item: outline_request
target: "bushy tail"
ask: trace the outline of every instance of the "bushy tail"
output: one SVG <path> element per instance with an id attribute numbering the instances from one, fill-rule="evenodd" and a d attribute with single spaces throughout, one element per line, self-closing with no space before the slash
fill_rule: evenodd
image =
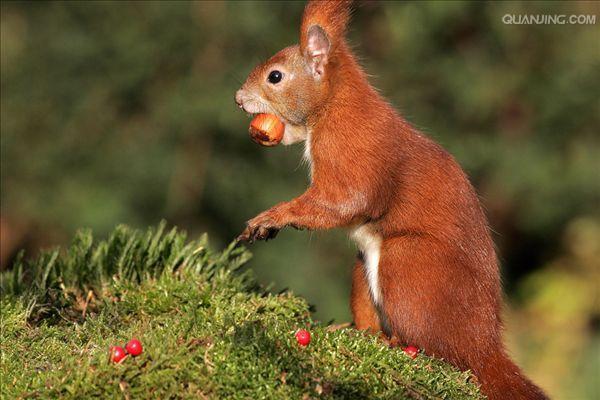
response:
<path id="1" fill-rule="evenodd" d="M 521 371 L 509 358 L 503 350 L 498 350 L 489 355 L 488 357 L 471 366 L 471 368 L 481 383 L 481 391 L 486 395 L 489 400 L 543 400 L 548 399 L 547 395 L 538 387 L 523 375 Z"/>

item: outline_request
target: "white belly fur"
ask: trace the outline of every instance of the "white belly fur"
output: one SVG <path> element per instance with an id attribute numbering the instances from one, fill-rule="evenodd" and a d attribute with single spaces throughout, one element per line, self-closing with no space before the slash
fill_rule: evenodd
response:
<path id="1" fill-rule="evenodd" d="M 288 124 L 285 124 L 285 129 L 281 144 L 286 145 L 290 145 L 301 141 L 306 140 L 307 136 L 309 132 L 305 127 Z"/>
<path id="2" fill-rule="evenodd" d="M 372 225 L 364 224 L 355 228 L 350 232 L 350 236 L 355 242 L 362 253 L 364 258 L 364 265 L 367 279 L 373 300 L 376 305 L 381 305 L 381 292 L 379 284 L 379 266 L 382 238 L 374 229 Z"/>
<path id="3" fill-rule="evenodd" d="M 304 162 L 308 165 L 309 171 L 309 178 L 312 184 L 313 170 L 312 160 L 311 147 L 311 132 L 310 130 L 306 130 L 306 135 L 304 152 L 303 157 Z"/>

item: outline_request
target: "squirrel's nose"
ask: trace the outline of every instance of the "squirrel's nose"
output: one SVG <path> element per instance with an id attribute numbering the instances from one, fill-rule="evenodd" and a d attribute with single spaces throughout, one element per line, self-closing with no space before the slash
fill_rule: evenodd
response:
<path id="1" fill-rule="evenodd" d="M 239 108 L 243 108 L 242 90 L 241 89 L 237 91 L 234 98 L 235 102 L 238 106 Z"/>

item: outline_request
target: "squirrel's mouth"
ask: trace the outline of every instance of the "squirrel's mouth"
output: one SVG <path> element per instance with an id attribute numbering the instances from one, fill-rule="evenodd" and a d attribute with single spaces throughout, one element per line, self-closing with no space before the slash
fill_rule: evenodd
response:
<path id="1" fill-rule="evenodd" d="M 238 92 L 236 95 L 236 102 L 239 108 L 246 113 L 249 118 L 255 118 L 259 114 L 270 114 L 275 115 L 285 126 L 291 123 L 279 113 L 273 109 L 270 105 L 261 100 L 263 98 L 256 98 L 256 96 L 250 96 L 243 92 Z"/>
<path id="2" fill-rule="evenodd" d="M 261 102 L 254 99 L 246 99 L 238 103 L 238 107 L 248 114 L 248 116 L 253 116 L 257 114 L 264 113 L 270 113 L 269 107 L 265 104 Z"/>
<path id="3" fill-rule="evenodd" d="M 241 89 L 236 93 L 235 100 L 239 108 L 245 112 L 249 118 L 253 118 L 260 114 L 271 114 L 277 116 L 284 124 L 288 124 L 290 122 L 277 112 L 260 96 L 242 89 Z"/>

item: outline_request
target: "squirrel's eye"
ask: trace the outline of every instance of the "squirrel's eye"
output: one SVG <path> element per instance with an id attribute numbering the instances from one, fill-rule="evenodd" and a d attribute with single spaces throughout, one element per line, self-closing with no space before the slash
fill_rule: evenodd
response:
<path id="1" fill-rule="evenodd" d="M 273 84 L 279 83 L 282 79 L 283 75 L 280 71 L 276 70 L 274 70 L 270 72 L 268 76 L 268 81 Z"/>

